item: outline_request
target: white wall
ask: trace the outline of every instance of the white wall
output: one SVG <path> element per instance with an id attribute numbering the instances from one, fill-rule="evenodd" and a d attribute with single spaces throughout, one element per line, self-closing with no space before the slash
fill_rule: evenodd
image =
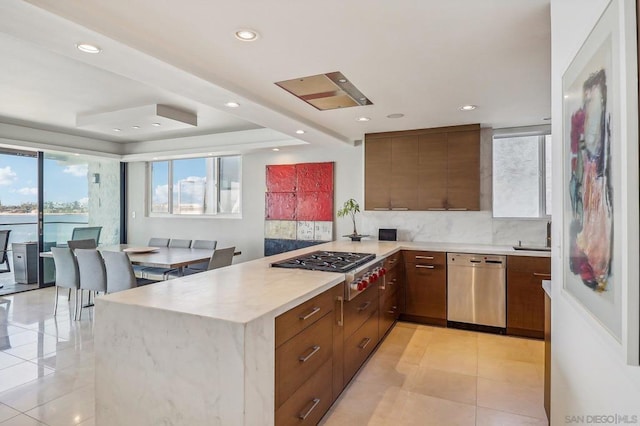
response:
<path id="1" fill-rule="evenodd" d="M 345 146 L 336 148 L 288 147 L 276 152 L 268 150 L 243 156 L 243 219 L 145 217 L 145 199 L 139 195 L 144 193 L 145 177 L 145 162 L 136 162 L 128 164 L 128 242 L 135 244 L 145 244 L 151 236 L 197 239 L 217 239 L 219 247 L 234 245 L 244 254 L 236 262 L 257 258 L 263 256 L 264 222 L 265 165 L 271 164 L 335 161 L 335 197 L 336 211 L 346 199 L 354 197 L 363 207 L 363 146 Z M 513 220 L 493 219 L 491 215 L 491 130 L 484 130 L 481 147 L 481 212 L 364 212 L 356 218 L 359 233 L 377 236 L 379 228 L 398 228 L 400 240 L 480 243 L 514 245 L 521 239 L 523 243 L 544 245 L 546 233 L 546 220 Z M 338 239 L 352 232 L 349 218 L 335 218 L 334 238 Z"/>
<path id="2" fill-rule="evenodd" d="M 249 260 L 263 256 L 264 231 L 265 166 L 269 164 L 285 164 L 307 162 L 335 162 L 335 198 L 336 204 L 352 197 L 362 199 L 363 176 L 361 155 L 362 151 L 360 147 L 346 146 L 333 149 L 305 147 L 289 147 L 277 152 L 269 150 L 243 156 L 242 173 L 242 188 L 243 210 L 242 219 L 191 218 L 161 218 L 144 216 L 145 200 L 139 194 L 144 194 L 145 176 L 145 162 L 128 163 L 128 239 L 130 243 L 145 244 L 151 236 L 199 239 L 217 239 L 219 247 L 234 245 L 243 253 L 235 262 Z M 349 221 L 343 217 L 336 221 L 335 237 L 350 233 Z M 136 218 L 132 218 L 132 211 L 136 211 Z"/>
<path id="3" fill-rule="evenodd" d="M 618 343 L 579 305 L 562 290 L 563 260 L 561 256 L 559 239 L 562 234 L 562 224 L 559 219 L 554 222 L 553 235 L 555 239 L 552 261 L 553 291 L 552 310 L 552 425 L 562 425 L 566 423 L 566 416 L 593 415 L 637 415 L 640 422 L 640 367 L 626 366 L 624 358 L 624 352 Z M 551 0 L 552 37 L 552 99 L 553 141 L 562 141 L 562 75 L 606 7 L 608 0 Z M 555 144 L 553 153 L 554 217 L 560 218 L 562 214 L 562 144 Z M 631 220 L 637 222 L 639 217 L 634 213 Z M 634 286 L 639 285 L 636 279 L 629 283 Z"/>

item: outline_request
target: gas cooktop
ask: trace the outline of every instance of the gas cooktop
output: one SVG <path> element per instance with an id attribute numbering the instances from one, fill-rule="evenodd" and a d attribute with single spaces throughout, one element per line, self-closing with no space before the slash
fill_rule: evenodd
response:
<path id="1" fill-rule="evenodd" d="M 320 251 L 316 251 L 304 255 L 273 263 L 271 266 L 275 267 L 290 268 L 324 271 L 337 272 L 345 273 L 353 269 L 374 259 L 376 254 L 364 253 L 336 252 Z"/>

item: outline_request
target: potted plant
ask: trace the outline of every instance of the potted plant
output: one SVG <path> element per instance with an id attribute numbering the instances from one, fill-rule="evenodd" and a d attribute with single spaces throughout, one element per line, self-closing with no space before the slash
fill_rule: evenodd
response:
<path id="1" fill-rule="evenodd" d="M 356 227 L 355 215 L 360 212 L 360 207 L 358 203 L 355 199 L 351 198 L 344 203 L 341 209 L 337 210 L 337 216 L 340 217 L 350 216 L 352 220 L 353 224 L 353 233 L 345 236 L 349 237 L 353 241 L 360 241 L 362 237 L 367 236 L 358 234 Z"/>

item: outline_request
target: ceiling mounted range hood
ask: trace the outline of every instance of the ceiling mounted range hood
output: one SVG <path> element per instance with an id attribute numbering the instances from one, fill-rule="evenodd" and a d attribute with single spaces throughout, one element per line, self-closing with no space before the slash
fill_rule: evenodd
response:
<path id="1" fill-rule="evenodd" d="M 327 110 L 359 106 L 372 105 L 373 103 L 361 92 L 340 72 L 330 72 L 332 73 L 322 74 L 277 82 L 275 84 L 319 110 Z"/>

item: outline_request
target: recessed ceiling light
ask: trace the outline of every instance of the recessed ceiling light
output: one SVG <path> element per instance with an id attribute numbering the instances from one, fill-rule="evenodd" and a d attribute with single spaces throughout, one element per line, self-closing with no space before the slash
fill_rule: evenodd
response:
<path id="1" fill-rule="evenodd" d="M 469 111 L 474 110 L 478 107 L 474 105 L 463 105 L 465 106 L 461 106 L 459 109 L 463 111 Z"/>
<path id="2" fill-rule="evenodd" d="M 255 41 L 259 36 L 259 35 L 256 31 L 248 29 L 240 29 L 235 32 L 235 36 L 238 40 L 245 41 Z"/>
<path id="3" fill-rule="evenodd" d="M 366 122 L 370 121 L 370 118 L 368 117 L 358 117 L 356 120 L 360 122 Z"/>
<path id="4" fill-rule="evenodd" d="M 156 127 L 160 127 L 161 125 L 161 123 L 155 122 L 151 124 L 153 125 L 152 126 Z"/>
<path id="5" fill-rule="evenodd" d="M 338 79 L 338 82 L 342 83 L 346 83 L 347 81 L 347 79 L 345 78 L 342 78 Z"/>
<path id="6" fill-rule="evenodd" d="M 74 156 L 78 156 L 81 154 L 77 153 L 73 153 Z"/>
<path id="7" fill-rule="evenodd" d="M 136 125 L 132 126 L 133 129 L 140 129 L 140 126 Z"/>
<path id="8" fill-rule="evenodd" d="M 154 157 L 151 159 L 156 160 L 160 159 L 158 158 L 160 157 Z"/>
<path id="9" fill-rule="evenodd" d="M 279 148 L 272 148 L 272 151 L 276 151 L 276 152 L 280 150 Z"/>
<path id="10" fill-rule="evenodd" d="M 305 134 L 305 131 L 300 129 L 301 130 L 296 130 L 296 134 Z"/>
<path id="11" fill-rule="evenodd" d="M 77 49 L 85 53 L 89 53 L 94 54 L 100 53 L 102 50 L 101 48 L 95 45 L 87 43 L 77 43 L 76 46 Z"/>
<path id="12" fill-rule="evenodd" d="M 404 117 L 404 114 L 400 113 L 393 113 L 395 114 L 391 114 L 387 115 L 387 118 L 394 119 L 400 118 Z"/>
<path id="13" fill-rule="evenodd" d="M 230 108 L 237 108 L 241 105 L 239 103 L 232 101 L 225 103 L 225 107 L 226 106 Z"/>
<path id="14" fill-rule="evenodd" d="M 119 128 L 113 128 L 112 130 L 115 132 L 119 132 L 122 130 Z"/>

